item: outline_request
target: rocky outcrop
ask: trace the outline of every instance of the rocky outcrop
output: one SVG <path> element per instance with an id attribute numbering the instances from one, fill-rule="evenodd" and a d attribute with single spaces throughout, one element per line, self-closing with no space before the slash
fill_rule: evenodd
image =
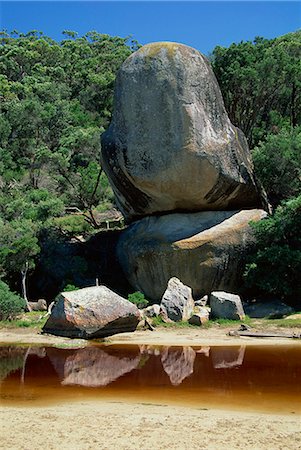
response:
<path id="1" fill-rule="evenodd" d="M 243 210 L 241 211 L 214 211 L 185 214 L 171 214 L 158 217 L 148 217 L 134 223 L 124 231 L 117 245 L 117 252 L 120 263 L 129 281 L 135 289 L 144 293 L 146 297 L 155 301 L 161 299 L 170 278 L 177 277 L 186 285 L 191 287 L 195 297 L 200 297 L 213 291 L 218 290 L 237 292 L 245 254 L 253 244 L 253 236 L 249 222 L 261 220 L 267 214 L 262 210 Z"/>
<path id="2" fill-rule="evenodd" d="M 262 201 L 253 173 L 253 167 L 245 135 L 229 121 L 218 84 L 208 61 L 203 55 L 193 48 L 177 43 L 161 42 L 146 45 L 130 56 L 123 64 L 118 73 L 115 85 L 115 100 L 112 123 L 101 139 L 102 153 L 102 164 L 113 188 L 118 206 L 129 222 L 145 216 L 164 212 L 183 211 L 221 210 L 254 207 L 261 207 Z"/>
<path id="3" fill-rule="evenodd" d="M 125 332 L 134 331 L 136 328 L 140 319 L 140 314 L 138 308 L 103 285 L 97 287 L 91 287 L 69 292 L 63 292 L 58 296 L 56 304 L 53 308 L 50 316 L 43 328 L 43 332 L 61 336 L 76 338 L 91 339 L 103 337 L 118 333 Z"/>
<path id="4" fill-rule="evenodd" d="M 160 306 L 162 314 L 172 321 L 176 322 L 181 321 L 187 321 L 191 316 L 193 312 L 194 308 L 194 301 L 192 295 L 192 291 L 190 287 L 184 285 L 180 280 L 173 276 L 168 282 L 167 288 L 163 295 Z"/>
<path id="5" fill-rule="evenodd" d="M 239 296 L 234 294 L 229 293 L 220 291 L 216 292 L 211 292 L 209 299 L 211 310 L 211 318 L 220 318 L 234 320 L 244 320 L 245 315 L 241 300 Z"/>

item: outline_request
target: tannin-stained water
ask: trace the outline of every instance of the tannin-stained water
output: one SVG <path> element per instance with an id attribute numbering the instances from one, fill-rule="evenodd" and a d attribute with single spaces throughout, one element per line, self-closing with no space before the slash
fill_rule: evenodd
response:
<path id="1" fill-rule="evenodd" d="M 199 408 L 215 408 L 301 414 L 301 345 L 274 346 L 198 347 L 112 346 L 94 345 L 79 349 L 59 349 L 52 347 L 34 347 L 4 346 L 0 347 L 0 396 L 2 405 L 31 405 L 44 406 L 60 402 L 85 400 L 132 401 L 145 403 L 190 405 Z"/>

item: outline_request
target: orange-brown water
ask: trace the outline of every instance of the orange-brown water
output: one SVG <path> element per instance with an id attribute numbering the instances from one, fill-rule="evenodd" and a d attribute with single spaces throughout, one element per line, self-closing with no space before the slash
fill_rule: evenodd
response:
<path id="1" fill-rule="evenodd" d="M 2 405 L 41 406 L 63 402 L 88 400 L 130 401 L 142 403 L 170 404 L 187 405 L 198 408 L 215 408 L 297 414 L 301 414 L 301 346 L 289 346 L 191 347 L 114 346 L 95 346 L 78 349 L 59 349 L 51 347 L 0 347 L 0 396 Z"/>

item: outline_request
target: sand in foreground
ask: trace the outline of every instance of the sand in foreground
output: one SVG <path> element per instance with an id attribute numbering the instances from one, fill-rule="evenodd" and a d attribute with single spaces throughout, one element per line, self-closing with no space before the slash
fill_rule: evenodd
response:
<path id="1" fill-rule="evenodd" d="M 215 410 L 202 410 L 185 407 L 110 402 L 81 402 L 42 408 L 32 407 L 1 407 L 1 448 L 8 450 L 34 450 L 43 448 L 49 450 L 55 449 L 90 450 L 100 449 L 125 450 L 141 449 L 145 450 L 170 449 L 183 450 L 199 449 L 230 450 L 234 449 L 255 450 L 296 450 L 301 448 L 301 417 L 296 415 L 275 415 Z"/>

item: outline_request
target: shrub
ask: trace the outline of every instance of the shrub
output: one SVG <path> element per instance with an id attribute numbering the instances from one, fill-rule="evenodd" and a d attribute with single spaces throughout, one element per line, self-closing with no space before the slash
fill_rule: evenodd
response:
<path id="1" fill-rule="evenodd" d="M 265 295 L 276 295 L 281 298 L 295 302 L 301 295 L 301 277 L 300 279 L 301 268 L 301 194 L 299 197 L 289 200 L 277 208 L 273 216 L 259 222 L 252 224 L 257 240 L 257 248 L 254 254 L 250 256 L 244 275 L 247 287 L 258 290 Z"/>
<path id="2" fill-rule="evenodd" d="M 68 284 L 64 287 L 63 291 L 66 292 L 68 292 L 77 290 L 81 289 L 72 284 Z"/>
<path id="3" fill-rule="evenodd" d="M 7 284 L 0 280 L 0 320 L 5 320 L 13 318 L 24 310 L 26 305 L 24 300 L 18 295 L 12 292 L 9 288 Z"/>
<path id="4" fill-rule="evenodd" d="M 148 300 L 145 299 L 144 294 L 139 291 L 133 293 L 128 295 L 128 300 L 132 303 L 136 305 L 139 309 L 143 309 L 143 308 L 147 307 L 148 303 L 149 303 Z"/>

